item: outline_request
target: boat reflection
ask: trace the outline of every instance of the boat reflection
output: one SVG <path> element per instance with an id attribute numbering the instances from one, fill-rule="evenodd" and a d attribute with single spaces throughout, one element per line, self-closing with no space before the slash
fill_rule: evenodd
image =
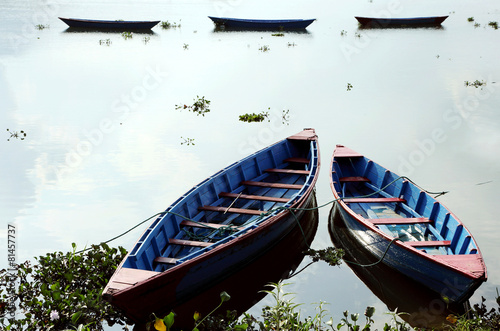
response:
<path id="1" fill-rule="evenodd" d="M 199 293 L 196 297 L 172 307 L 166 307 L 159 309 L 167 314 L 172 310 L 176 314 L 173 328 L 181 330 L 191 330 L 194 326 L 193 314 L 196 310 L 204 317 L 220 304 L 220 292 L 225 291 L 231 296 L 231 300 L 224 302 L 214 315 L 225 314 L 229 310 L 235 310 L 239 316 L 264 298 L 266 294 L 261 292 L 270 283 L 276 283 L 291 276 L 304 258 L 304 253 L 313 240 L 318 229 L 318 211 L 315 209 L 310 211 L 306 211 L 298 221 L 301 227 L 296 226 L 291 232 L 268 252 L 258 259 L 251 262 L 241 269 L 233 273 L 210 288 Z M 310 204 L 304 208 L 313 208 L 318 206 L 314 192 Z M 134 330 L 145 330 L 145 325 L 135 325 Z"/>
<path id="2" fill-rule="evenodd" d="M 405 312 L 399 316 L 414 328 L 426 328 L 443 329 L 447 323 L 446 317 L 451 314 L 460 315 L 465 313 L 464 305 L 449 305 L 439 295 L 395 270 L 382 263 L 366 266 L 375 263 L 379 260 L 369 254 L 367 250 L 354 238 L 346 228 L 345 224 L 340 215 L 337 204 L 334 204 L 330 212 L 329 221 L 329 233 L 334 246 L 345 250 L 344 262 L 349 266 L 356 275 L 391 311 Z"/>

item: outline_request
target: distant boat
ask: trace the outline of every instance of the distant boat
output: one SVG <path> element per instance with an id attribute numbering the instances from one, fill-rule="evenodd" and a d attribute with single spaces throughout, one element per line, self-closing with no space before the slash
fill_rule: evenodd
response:
<path id="1" fill-rule="evenodd" d="M 144 323 L 154 312 L 158 316 L 169 312 L 172 307 L 185 302 L 265 254 L 296 227 L 298 220 L 305 212 L 302 208 L 311 202 L 320 167 L 318 142 L 314 129 L 306 129 L 300 133 L 293 135 L 236 162 L 211 176 L 184 194 L 153 221 L 121 263 L 103 291 L 104 298 L 123 311 L 131 319 L 137 323 Z"/>
<path id="2" fill-rule="evenodd" d="M 402 178 L 360 154 L 341 145 L 337 145 L 333 155 L 331 166 L 331 187 L 337 202 L 336 207 L 349 230 L 376 259 L 414 280 L 453 302 L 458 303 L 467 300 L 480 285 L 487 280 L 486 268 L 482 255 L 472 235 L 457 217 L 438 201 L 409 180 Z"/>
<path id="3" fill-rule="evenodd" d="M 66 18 L 58 17 L 71 28 L 93 29 L 112 30 L 132 30 L 150 30 L 155 26 L 161 21 L 134 21 L 112 20 L 98 20 L 80 19 Z"/>
<path id="4" fill-rule="evenodd" d="M 359 17 L 355 17 L 362 26 L 369 27 L 376 27 L 380 28 L 387 27 L 409 27 L 432 26 L 438 26 L 449 16 L 440 16 L 422 17 L 400 18 L 383 18 L 363 17 Z"/>
<path id="5" fill-rule="evenodd" d="M 214 17 L 208 16 L 214 23 L 218 27 L 222 27 L 232 29 L 250 29 L 263 30 L 299 30 L 304 29 L 312 23 L 316 19 L 285 19 L 273 20 L 251 19 L 244 19 L 221 17 Z"/>

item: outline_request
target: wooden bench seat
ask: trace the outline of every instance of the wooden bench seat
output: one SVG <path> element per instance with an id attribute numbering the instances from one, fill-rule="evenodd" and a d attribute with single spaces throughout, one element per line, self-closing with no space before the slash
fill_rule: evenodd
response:
<path id="1" fill-rule="evenodd" d="M 360 176 L 353 176 L 351 177 L 343 177 L 339 178 L 340 183 L 353 182 L 370 182 L 370 180 L 368 178 Z"/>
<path id="2" fill-rule="evenodd" d="M 310 162 L 310 160 L 306 158 L 305 158 L 291 157 L 293 158 L 288 158 L 283 161 L 285 162 L 292 163 L 309 164 Z"/>
<path id="3" fill-rule="evenodd" d="M 235 198 L 251 200 L 265 201 L 274 202 L 278 202 L 285 203 L 289 201 L 289 199 L 285 198 L 275 197 L 269 196 L 251 195 L 232 193 L 225 192 L 221 192 L 220 194 L 219 192 L 219 197 Z"/>
<path id="4" fill-rule="evenodd" d="M 368 220 L 372 223 L 376 225 L 398 225 L 424 223 L 428 223 L 433 222 L 427 218 L 380 218 L 378 219 L 366 219 Z"/>
<path id="5" fill-rule="evenodd" d="M 405 241 L 404 243 L 413 247 L 424 247 L 443 246 L 447 246 L 451 245 L 451 241 Z"/>
<path id="6" fill-rule="evenodd" d="M 212 243 L 199 241 L 185 240 L 170 238 L 169 240 L 169 244 L 180 245 L 184 246 L 203 247 L 207 247 L 211 245 L 212 245 Z"/>
<path id="7" fill-rule="evenodd" d="M 271 168 L 269 169 L 264 170 L 264 172 L 271 173 L 291 174 L 307 175 L 311 174 L 309 170 L 289 169 L 283 169 L 275 168 Z"/>
<path id="8" fill-rule="evenodd" d="M 234 226 L 230 225 L 202 222 L 195 222 L 187 220 L 183 220 L 180 224 L 182 226 L 186 226 L 202 228 L 215 229 L 225 228 L 230 229 L 234 231 L 237 231 L 241 229 L 241 227 Z"/>
<path id="9" fill-rule="evenodd" d="M 175 264 L 177 260 L 178 259 L 166 257 L 164 257 L 161 256 L 154 259 L 154 262 L 160 264 Z"/>
<path id="10" fill-rule="evenodd" d="M 250 209 L 234 208 L 230 208 L 218 206 L 202 206 L 204 207 L 199 207 L 198 210 L 207 211 L 220 212 L 227 213 L 225 212 L 233 213 L 251 215 L 261 215 L 259 214 L 264 213 L 267 211 L 262 211 Z"/>
<path id="11" fill-rule="evenodd" d="M 344 202 L 349 203 L 382 203 L 401 202 L 406 202 L 406 200 L 401 198 L 397 198 L 393 197 L 395 198 L 347 198 L 343 199 Z"/>
<path id="12" fill-rule="evenodd" d="M 242 181 L 241 184 L 243 185 L 250 186 L 254 186 L 270 188 L 288 189 L 292 189 L 299 190 L 304 186 L 302 185 L 295 184 L 275 183 L 264 182 L 254 181 Z"/>

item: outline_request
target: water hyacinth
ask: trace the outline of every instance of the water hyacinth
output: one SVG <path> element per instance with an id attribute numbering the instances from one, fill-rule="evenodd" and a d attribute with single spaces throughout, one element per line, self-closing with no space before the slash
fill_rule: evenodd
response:
<path id="1" fill-rule="evenodd" d="M 59 315 L 58 311 L 56 311 L 52 310 L 50 313 L 50 320 L 53 321 L 57 320 L 59 319 Z"/>

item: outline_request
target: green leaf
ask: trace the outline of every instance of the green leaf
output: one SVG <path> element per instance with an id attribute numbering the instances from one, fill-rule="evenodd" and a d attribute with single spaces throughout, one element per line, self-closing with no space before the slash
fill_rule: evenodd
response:
<path id="1" fill-rule="evenodd" d="M 76 325 L 82 314 L 82 313 L 83 312 L 79 311 L 75 313 L 74 313 L 71 318 L 72 324 Z"/>
<path id="2" fill-rule="evenodd" d="M 227 292 L 224 291 L 220 293 L 220 295 L 222 302 L 224 302 L 230 300 L 231 297 L 230 296 Z"/>
<path id="3" fill-rule="evenodd" d="M 166 316 L 165 316 L 163 320 L 165 325 L 168 331 L 171 328 L 174 323 L 174 317 L 175 315 L 172 311 L 171 313 Z"/>

